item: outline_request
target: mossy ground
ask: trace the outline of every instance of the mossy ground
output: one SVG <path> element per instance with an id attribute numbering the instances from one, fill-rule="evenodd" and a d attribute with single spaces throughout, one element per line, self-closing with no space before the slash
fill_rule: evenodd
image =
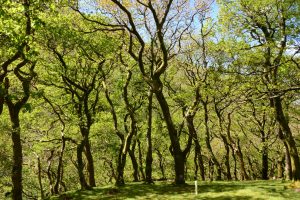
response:
<path id="1" fill-rule="evenodd" d="M 271 199 L 278 200 L 283 199 L 296 200 L 300 200 L 300 192 L 290 181 L 269 181 L 234 181 L 230 182 L 226 181 L 202 182 L 198 182 L 198 195 L 195 195 L 195 191 L 194 182 L 188 182 L 188 184 L 183 186 L 175 186 L 170 182 L 157 182 L 152 185 L 141 183 L 128 183 L 124 186 L 120 187 L 108 186 L 94 188 L 93 190 L 87 191 L 71 191 L 56 197 L 52 197 L 51 200 L 59 200 L 63 199 L 66 200 L 70 199 L 79 200 L 96 200 L 105 199 L 109 200 L 114 199 L 160 199 L 164 200 L 171 199 L 196 199 L 219 200 L 232 200 L 249 199 L 262 200 Z"/>

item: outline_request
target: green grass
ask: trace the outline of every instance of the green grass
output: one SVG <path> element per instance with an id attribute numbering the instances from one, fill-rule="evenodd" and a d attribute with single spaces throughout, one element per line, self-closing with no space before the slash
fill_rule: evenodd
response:
<path id="1" fill-rule="evenodd" d="M 219 181 L 213 182 L 198 182 L 198 195 L 195 195 L 194 183 L 189 181 L 189 184 L 184 186 L 175 186 L 168 182 L 157 182 L 153 185 L 149 185 L 141 183 L 129 183 L 122 187 L 117 188 L 113 186 L 97 187 L 90 191 L 71 191 L 56 197 L 52 197 L 51 200 L 58 200 L 62 199 L 66 200 L 70 199 L 79 200 L 96 200 L 105 199 L 109 200 L 114 199 L 160 199 L 164 200 L 171 199 L 194 199 L 217 200 L 231 200 L 250 199 L 263 200 L 270 199 L 275 200 L 286 199 L 293 200 L 300 199 L 300 192 L 295 191 L 298 189 L 289 187 L 292 182 L 272 181 L 237 181 L 235 182 Z"/>

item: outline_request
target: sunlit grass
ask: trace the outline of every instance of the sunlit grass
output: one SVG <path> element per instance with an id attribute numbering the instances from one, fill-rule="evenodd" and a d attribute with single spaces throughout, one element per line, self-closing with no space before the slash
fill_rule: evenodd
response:
<path id="1" fill-rule="evenodd" d="M 275 181 L 236 181 L 232 182 L 224 181 L 214 182 L 198 182 L 198 195 L 195 195 L 194 182 L 188 182 L 188 184 L 184 186 L 175 186 L 170 183 L 172 182 L 157 182 L 153 185 L 149 185 L 141 183 L 128 183 L 127 185 L 118 188 L 113 186 L 97 187 L 90 191 L 72 191 L 62 195 L 59 197 L 53 197 L 52 200 L 65 199 L 85 200 L 116 199 L 164 199 L 162 200 L 171 199 L 197 199 L 220 200 L 226 199 L 230 200 L 249 199 L 263 200 L 268 199 L 280 200 L 281 199 L 300 199 L 300 192 L 297 191 L 296 186 L 291 187 L 291 182 Z"/>

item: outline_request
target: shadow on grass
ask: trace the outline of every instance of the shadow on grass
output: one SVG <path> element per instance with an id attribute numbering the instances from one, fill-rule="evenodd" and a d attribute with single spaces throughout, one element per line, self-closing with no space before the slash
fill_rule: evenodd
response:
<path id="1" fill-rule="evenodd" d="M 109 187 L 95 188 L 89 191 L 80 191 L 72 192 L 61 195 L 58 199 L 63 200 L 76 200 L 91 199 L 95 200 L 100 199 L 106 200 L 115 199 L 190 199 L 227 200 L 236 200 L 243 199 L 247 200 L 254 199 L 258 200 L 261 199 L 266 199 L 259 196 L 255 196 L 252 192 L 257 191 L 261 193 L 270 195 L 270 199 L 275 198 L 286 199 L 288 196 L 284 193 L 286 192 L 282 184 L 270 182 L 258 182 L 254 181 L 246 182 L 223 182 L 199 182 L 198 189 L 199 196 L 194 195 L 194 185 L 187 185 L 177 186 L 173 185 L 169 182 L 157 182 L 152 185 L 140 183 L 128 183 L 127 185 L 120 187 L 115 187 L 113 186 Z M 243 190 L 250 192 L 243 194 L 238 193 Z"/>
<path id="2" fill-rule="evenodd" d="M 231 197 L 233 196 L 228 196 L 224 195 L 226 196 L 214 197 L 206 197 L 203 199 L 208 200 L 252 200 L 253 198 L 254 197 L 248 196 L 237 196 Z M 264 200 L 262 199 L 256 198 L 256 200 Z"/>
<path id="3" fill-rule="evenodd" d="M 212 197 L 206 196 L 205 199 L 212 199 L 210 200 L 217 199 L 256 199 L 256 200 L 260 199 L 262 200 L 267 198 L 260 195 L 267 195 L 269 199 L 288 199 L 291 195 L 295 194 L 292 190 L 287 190 L 283 183 L 278 181 L 233 181 L 229 182 L 225 181 L 220 181 L 218 182 L 213 182 L 211 183 L 207 182 L 203 182 L 198 188 L 201 193 L 218 193 L 222 195 L 219 197 Z M 244 192 L 246 191 L 250 194 L 244 195 L 237 194 L 242 191 Z M 226 192 L 228 196 L 221 194 Z M 229 197 L 228 193 L 232 194 Z"/>
<path id="4" fill-rule="evenodd" d="M 117 187 L 95 188 L 92 190 L 80 191 L 72 192 L 60 195 L 57 199 L 64 200 L 75 199 L 73 200 L 90 199 L 120 199 L 130 198 L 132 199 L 145 197 L 146 200 L 148 196 L 155 196 L 166 195 L 164 196 L 173 195 L 180 195 L 188 193 L 194 193 L 194 186 L 189 185 L 177 186 L 171 185 L 173 184 L 162 182 L 164 183 L 157 183 L 152 185 L 140 183 L 131 183 L 121 187 Z"/>
<path id="5" fill-rule="evenodd" d="M 217 182 L 219 183 L 204 183 L 204 185 L 200 184 L 198 187 L 198 189 L 201 193 L 204 192 L 224 192 L 238 190 L 246 188 L 246 186 L 241 184 L 232 184 Z"/>
<path id="6" fill-rule="evenodd" d="M 156 184 L 152 185 L 140 184 L 129 184 L 121 187 L 101 188 L 95 188 L 90 191 L 78 191 L 74 193 L 63 195 L 60 196 L 60 199 L 66 199 L 64 200 L 71 199 L 93 199 L 97 197 L 100 199 L 119 199 L 130 198 L 132 199 L 145 197 L 145 199 L 150 196 L 161 196 L 180 195 L 188 193 L 194 193 L 194 186 L 189 185 L 179 186 L 175 186 L 171 184 Z"/>
<path id="7" fill-rule="evenodd" d="M 188 185 L 176 186 L 169 183 L 158 183 L 150 185 L 148 184 L 138 184 L 134 183 L 136 184 L 128 184 L 124 186 L 118 188 L 118 192 L 112 196 L 116 198 L 121 198 L 119 199 L 126 198 L 132 198 L 134 199 L 139 197 L 140 198 L 144 197 L 146 198 L 152 196 L 160 196 L 164 195 L 165 196 L 176 195 L 180 195 L 188 193 L 193 193 L 194 189 L 194 186 Z M 112 195 L 104 197 L 101 199 L 111 199 Z"/>

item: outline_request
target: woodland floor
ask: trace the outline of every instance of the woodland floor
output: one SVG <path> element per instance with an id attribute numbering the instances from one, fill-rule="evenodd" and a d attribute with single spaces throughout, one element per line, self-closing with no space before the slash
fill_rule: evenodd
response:
<path id="1" fill-rule="evenodd" d="M 287 181 L 234 181 L 230 182 L 226 181 L 202 182 L 198 182 L 198 195 L 195 195 L 194 183 L 190 182 L 185 186 L 175 186 L 170 183 L 172 182 L 157 182 L 153 185 L 149 185 L 142 183 L 128 183 L 124 186 L 119 188 L 112 186 L 97 187 L 90 191 L 71 191 L 64 194 L 59 197 L 52 197 L 51 200 L 67 200 L 71 199 L 78 200 L 96 200 L 105 199 L 109 200 L 114 199 L 164 199 L 162 200 L 171 199 L 194 199 L 217 200 L 232 200 L 249 199 L 261 200 L 272 199 L 276 200 L 283 199 L 290 199 L 288 200 L 296 199 L 300 200 L 300 189 L 293 187 L 291 182 Z"/>

